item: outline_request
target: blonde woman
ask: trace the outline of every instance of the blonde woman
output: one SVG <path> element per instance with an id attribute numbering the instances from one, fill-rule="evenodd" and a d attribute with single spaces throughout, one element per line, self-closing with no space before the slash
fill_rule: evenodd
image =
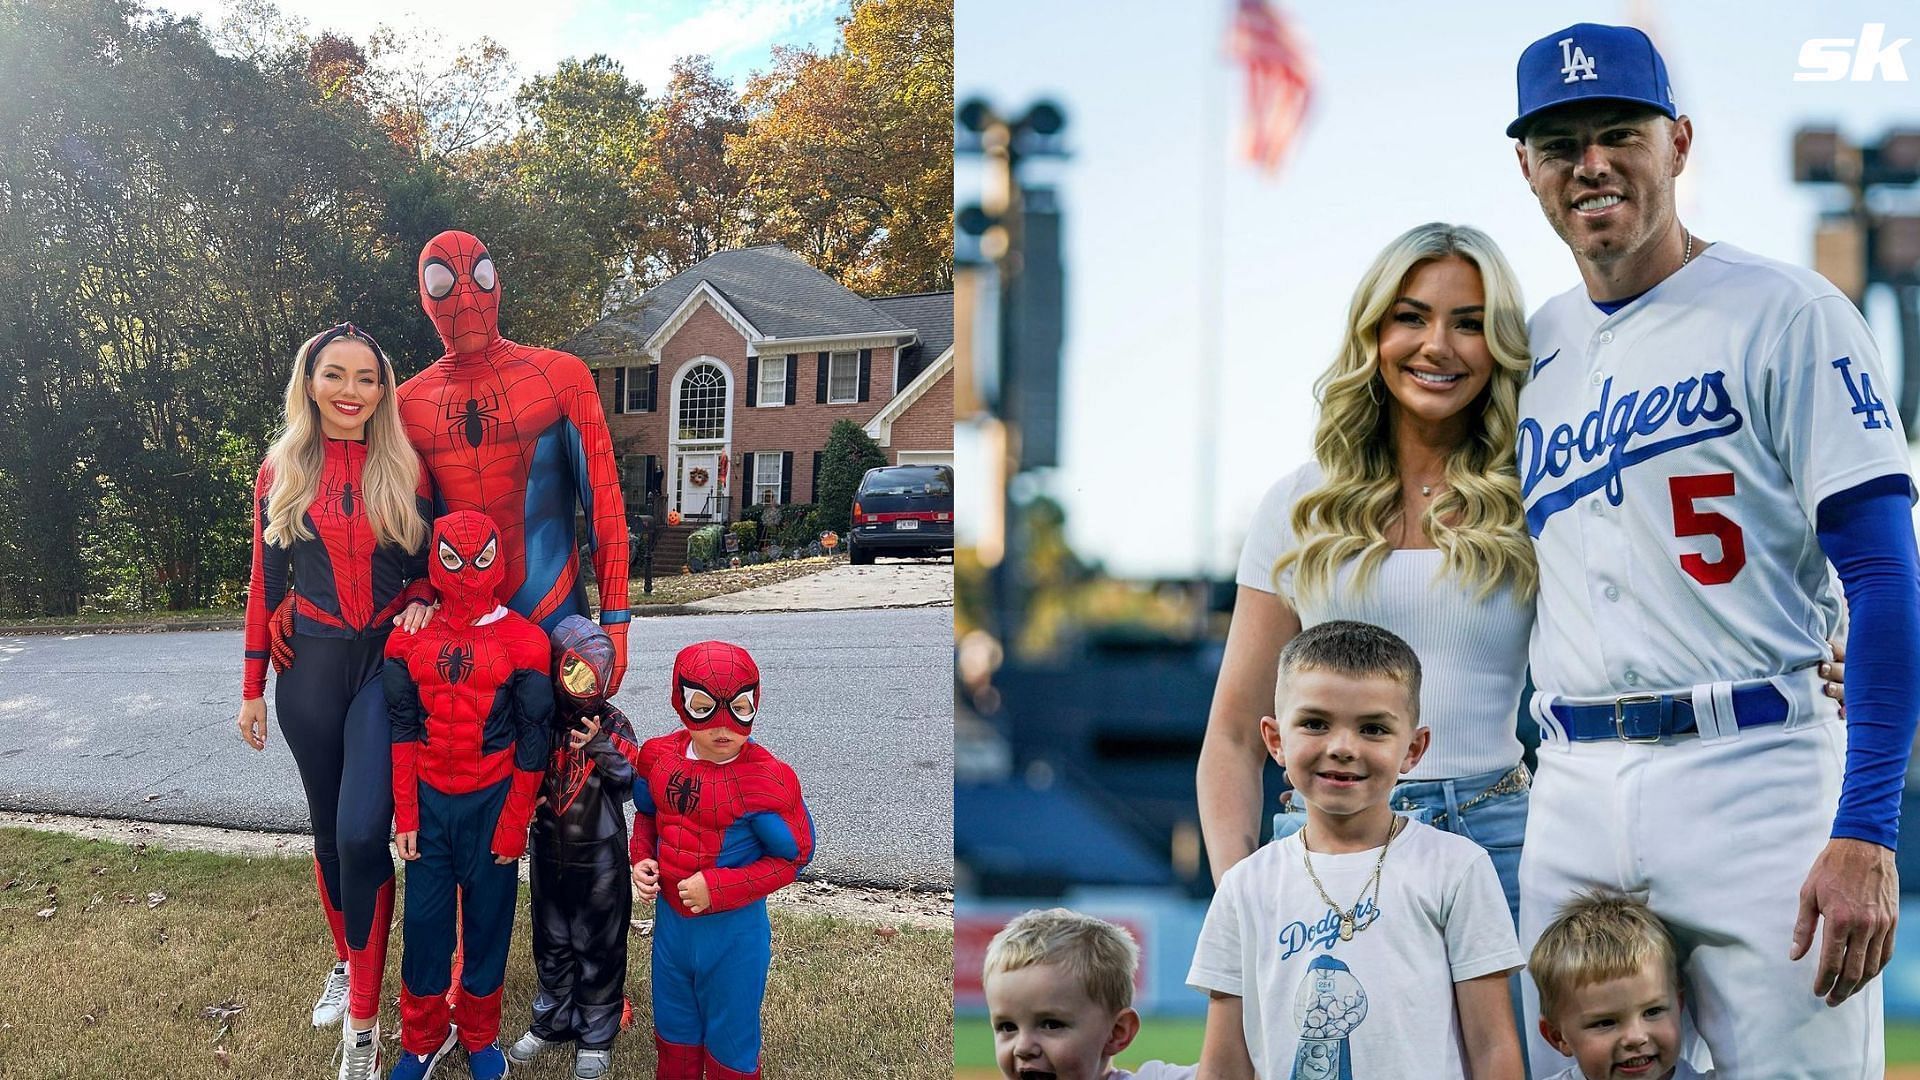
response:
<path id="1" fill-rule="evenodd" d="M 393 896 L 388 840 L 392 816 L 390 727 L 381 679 L 384 642 L 395 623 L 412 633 L 431 617 L 424 551 L 431 506 L 425 471 L 405 435 L 392 399 L 395 373 L 374 338 L 349 323 L 311 337 L 298 351 L 285 395 L 285 426 L 260 467 L 253 500 L 253 568 L 247 608 L 240 734 L 256 751 L 266 746 L 265 678 L 270 657 L 278 671 L 275 711 L 305 787 L 314 837 L 316 881 L 334 940 L 336 959 L 311 1016 L 317 1028 L 346 1015 L 339 1077 L 360 1080 L 379 1074 L 378 1008 Z"/>

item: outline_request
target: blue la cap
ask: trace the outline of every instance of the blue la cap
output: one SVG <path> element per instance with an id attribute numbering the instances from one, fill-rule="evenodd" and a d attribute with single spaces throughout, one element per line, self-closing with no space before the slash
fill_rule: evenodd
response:
<path id="1" fill-rule="evenodd" d="M 1637 28 L 1580 23 L 1535 41 L 1522 54 L 1517 66 L 1519 116 L 1505 129 L 1508 137 L 1519 138 L 1530 120 L 1543 111 L 1575 101 L 1614 100 L 1644 104 L 1677 119 L 1666 64 L 1646 34 Z"/>

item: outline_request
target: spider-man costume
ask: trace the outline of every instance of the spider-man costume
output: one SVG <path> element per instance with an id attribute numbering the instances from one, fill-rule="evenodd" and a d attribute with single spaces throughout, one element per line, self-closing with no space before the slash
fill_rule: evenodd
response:
<path id="1" fill-rule="evenodd" d="M 602 629 L 582 616 L 568 616 L 553 631 L 555 710 L 554 742 L 533 824 L 531 870 L 533 949 L 539 988 L 532 1007 L 531 1032 L 548 1041 L 576 1040 L 583 1049 L 608 1049 L 620 1029 L 627 967 L 627 941 L 632 901 L 628 870 L 628 827 L 624 808 L 634 780 L 631 764 L 614 743 L 632 747 L 634 738 L 628 719 L 605 700 L 612 667 L 613 645 Z M 567 735 L 586 717 L 600 717 L 601 732 L 579 750 L 570 749 Z"/>
<path id="2" fill-rule="evenodd" d="M 434 1054 L 447 1040 L 456 888 L 466 960 L 450 1013 L 469 1052 L 490 1045 L 498 1034 L 503 978 L 517 894 L 517 863 L 497 863 L 495 856 L 516 860 L 525 849 L 529 819 L 547 757 L 553 701 L 547 638 L 536 625 L 497 603 L 505 562 L 501 532 L 483 513 L 459 511 L 436 520 L 429 546 L 429 575 L 443 605 L 433 620 L 416 635 L 395 634 L 388 640 L 384 684 L 392 725 L 393 790 L 396 832 L 417 832 L 418 858 L 407 865 L 401 995 L 402 1047 L 410 1054 Z"/>
<path id="3" fill-rule="evenodd" d="M 413 555 L 394 545 L 379 545 L 367 517 L 362 482 L 367 449 L 364 442 L 328 438 L 315 496 L 303 518 L 311 539 L 297 540 L 291 549 L 265 541 L 273 471 L 263 462 L 254 488 L 253 561 L 244 632 L 243 698 L 263 697 L 271 643 L 278 646 L 283 667 L 276 682 L 276 712 L 306 790 L 314 842 L 316 880 L 338 959 L 348 963 L 349 1012 L 361 1018 L 377 1015 L 393 897 L 393 869 L 386 842 L 391 818 L 387 713 L 380 680 L 383 648 L 394 614 L 410 602 L 431 603 L 423 552 Z M 291 636 L 271 634 L 269 623 L 290 597 Z M 416 506 L 424 520 L 431 512 L 424 471 L 416 488 Z"/>
<path id="4" fill-rule="evenodd" d="M 505 340 L 498 332 L 499 280 L 484 244 L 468 233 L 450 230 L 433 237 L 421 252 L 418 264 L 421 299 L 448 352 L 399 388 L 399 410 L 409 438 L 430 468 L 438 508 L 485 512 L 500 526 L 505 567 L 502 603 L 550 631 L 566 615 L 589 613 L 579 575 L 574 516 L 575 498 L 584 512 L 600 595 L 601 621 L 616 648 L 609 694 L 617 690 L 626 666 L 628 535 L 616 463 L 600 400 L 590 372 L 576 356 Z"/>
<path id="5" fill-rule="evenodd" d="M 636 748 L 616 742 L 633 759 L 636 775 L 631 860 L 658 859 L 661 886 L 652 951 L 652 997 L 661 1080 L 743 1080 L 759 1076 L 760 1016 L 772 946 L 765 896 L 794 880 L 813 855 L 813 826 L 793 770 L 749 737 L 760 702 L 759 672 L 751 656 L 737 645 L 710 640 L 685 647 L 676 657 L 672 685 L 673 704 L 687 730 L 654 738 Z M 722 726 L 743 739 L 738 755 L 717 764 L 692 754 L 692 733 Z M 680 882 L 698 873 L 710 889 L 710 906 L 694 915 L 679 895 Z"/>

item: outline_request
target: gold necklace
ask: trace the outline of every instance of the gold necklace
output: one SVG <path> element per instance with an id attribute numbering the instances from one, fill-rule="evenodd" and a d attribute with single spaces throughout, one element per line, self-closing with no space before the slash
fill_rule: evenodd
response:
<path id="1" fill-rule="evenodd" d="M 1377 900 L 1379 883 L 1385 858 L 1393 840 L 1401 830 L 1407 819 L 1396 815 L 1383 844 L 1370 878 L 1350 908 L 1343 910 L 1329 896 L 1314 870 L 1303 832 L 1301 836 L 1302 842 L 1303 862 L 1310 879 L 1324 902 L 1340 917 L 1339 935 L 1340 941 L 1350 941 L 1356 932 L 1357 913 L 1361 902 L 1371 890 Z"/>

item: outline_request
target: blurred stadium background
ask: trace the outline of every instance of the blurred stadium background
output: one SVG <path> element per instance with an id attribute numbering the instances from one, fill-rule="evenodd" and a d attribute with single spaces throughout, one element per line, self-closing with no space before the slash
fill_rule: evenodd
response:
<path id="1" fill-rule="evenodd" d="M 1211 887 L 1195 813 L 1194 770 L 1233 596 L 1232 567 L 1247 520 L 1266 486 L 1308 456 L 1312 381 L 1333 352 L 1351 283 L 1381 243 L 1411 224 L 1435 218 L 1475 223 L 1503 243 L 1533 305 L 1574 283 L 1571 265 L 1518 180 L 1500 130 L 1511 110 L 1513 57 L 1533 37 L 1579 20 L 1631 22 L 1653 32 L 1674 71 L 1682 110 L 1694 116 L 1700 146 L 1680 193 L 1682 215 L 1700 234 L 1820 268 L 1868 312 L 1911 435 L 1920 398 L 1920 125 L 1920 47 L 1838 82 L 1798 81 L 1808 40 L 1920 39 L 1920 8 L 1861 3 L 1748 5 L 1737 27 L 1698 6 L 1492 2 L 1467 25 L 1451 10 L 1399 11 L 1390 26 L 1354 5 L 1296 5 L 1273 48 L 1244 50 L 1255 1 L 1217 0 L 1214 16 L 1175 24 L 1162 5 L 961 0 L 957 8 L 958 434 L 962 545 L 956 564 L 956 1072 L 991 1075 L 993 1054 L 977 977 L 987 941 L 1011 914 L 1036 906 L 1070 906 L 1126 925 L 1143 947 L 1136 1002 L 1146 1019 L 1142 1037 L 1119 1062 L 1196 1060 L 1204 998 L 1182 984 Z M 1904 909 L 1895 963 L 1885 974 L 1892 1074 L 1920 1060 L 1920 780 L 1911 772 L 1900 859 Z M 1289 95 L 1312 98 L 1297 131 Z M 1267 795 L 1285 786 L 1269 765 Z"/>

